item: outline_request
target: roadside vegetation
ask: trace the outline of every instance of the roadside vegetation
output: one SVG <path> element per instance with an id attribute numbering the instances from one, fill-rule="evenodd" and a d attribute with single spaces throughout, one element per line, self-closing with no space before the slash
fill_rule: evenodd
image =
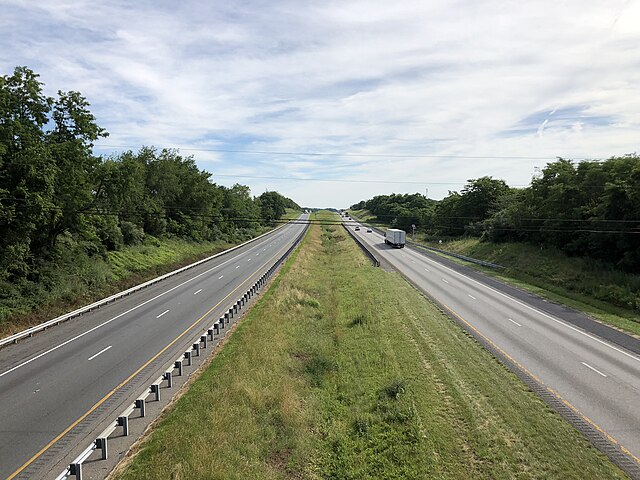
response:
<path id="1" fill-rule="evenodd" d="M 503 242 L 497 243 L 474 237 L 466 237 L 458 239 L 446 239 L 440 244 L 433 236 L 420 231 L 416 236 L 416 242 L 451 252 L 494 263 L 506 267 L 504 270 L 496 270 L 449 257 L 448 259 L 481 271 L 489 275 L 553 301 L 563 304 L 583 312 L 596 319 L 632 334 L 640 336 L 640 318 L 636 308 L 631 308 L 625 300 L 640 294 L 640 275 L 624 272 L 605 262 L 583 257 L 571 257 L 554 247 L 543 247 L 521 242 Z M 375 215 L 366 210 L 351 210 L 352 214 L 359 220 L 384 228 L 389 226 L 377 221 Z M 613 295 L 617 295 L 617 301 L 611 301 Z"/>
<path id="2" fill-rule="evenodd" d="M 122 479 L 191 478 L 230 479 L 364 479 L 573 478 L 626 478 L 621 472 L 453 322 L 398 275 L 373 267 L 340 226 L 312 226 L 301 248 L 290 259 L 263 298 L 248 313 L 223 349 L 142 443 L 131 460 L 118 468 L 113 477 Z M 335 218 L 332 214 L 321 212 L 318 218 Z"/>
<path id="3" fill-rule="evenodd" d="M 410 195 L 404 194 L 380 195 L 353 205 L 353 210 L 367 210 L 375 217 L 375 221 L 408 231 L 415 225 L 418 233 L 430 239 L 455 240 L 463 238 L 477 238 L 495 244 L 485 249 L 500 251 L 503 243 L 523 243 L 530 252 L 532 246 L 559 258 L 555 252 L 561 252 L 568 256 L 585 259 L 585 273 L 602 272 L 605 277 L 602 283 L 580 278 L 570 284 L 572 290 L 602 302 L 640 314 L 640 233 L 640 156 L 632 154 L 601 161 L 587 161 L 575 162 L 561 158 L 545 166 L 527 188 L 510 188 L 504 180 L 483 177 L 470 180 L 459 192 L 455 191 L 439 201 L 429 199 L 418 193 Z"/>
<path id="4" fill-rule="evenodd" d="M 78 92 L 59 92 L 56 98 L 46 96 L 37 74 L 26 67 L 17 67 L 12 75 L 0 76 L 0 335 L 64 308 L 107 291 L 130 274 L 156 269 L 242 242 L 274 226 L 288 209 L 300 210 L 298 204 L 276 192 L 265 192 L 254 198 L 247 186 L 236 184 L 229 188 L 211 182 L 211 174 L 198 168 L 194 158 L 181 156 L 178 151 L 142 147 L 139 152 L 128 151 L 106 158 L 93 155 L 92 148 L 95 141 L 108 135 L 89 110 L 89 102 Z"/>

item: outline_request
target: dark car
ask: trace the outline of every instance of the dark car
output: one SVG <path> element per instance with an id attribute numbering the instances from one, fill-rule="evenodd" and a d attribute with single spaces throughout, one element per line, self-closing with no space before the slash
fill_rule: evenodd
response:
<path id="1" fill-rule="evenodd" d="M 358 227 L 357 225 L 355 228 L 356 231 L 359 231 L 360 229 L 359 225 Z"/>

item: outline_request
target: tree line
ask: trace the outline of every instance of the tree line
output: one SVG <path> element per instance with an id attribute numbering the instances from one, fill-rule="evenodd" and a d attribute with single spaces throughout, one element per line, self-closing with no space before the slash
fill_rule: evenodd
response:
<path id="1" fill-rule="evenodd" d="M 137 152 L 129 151 L 107 158 L 92 155 L 94 141 L 109 134 L 97 124 L 86 99 L 78 92 L 59 92 L 55 98 L 46 96 L 38 75 L 26 67 L 17 67 L 12 74 L 0 77 L 0 282 L 18 282 L 23 279 L 37 280 L 42 265 L 54 258 L 61 249 L 74 249 L 90 255 L 100 255 L 108 251 L 143 242 L 146 237 L 177 237 L 199 241 L 222 240 L 232 242 L 247 239 L 279 219 L 287 208 L 301 209 L 296 203 L 276 192 L 266 192 L 256 198 L 252 196 L 249 187 L 237 184 L 229 188 L 213 183 L 209 173 L 198 168 L 193 157 L 182 157 L 178 151 L 144 147 Z"/>
<path id="2" fill-rule="evenodd" d="M 517 241 L 555 247 L 570 255 L 590 257 L 612 263 L 625 271 L 640 272 L 640 156 L 632 154 L 601 161 L 586 161 L 576 162 L 561 158 L 547 165 L 527 188 L 511 188 L 505 181 L 487 176 L 471 180 L 459 191 L 452 191 L 440 201 L 428 199 L 420 193 L 383 195 L 352 205 L 351 209 L 367 209 L 377 216 L 377 221 L 410 231 L 412 223 L 426 234 L 443 237 L 472 236 L 494 242 Z"/>

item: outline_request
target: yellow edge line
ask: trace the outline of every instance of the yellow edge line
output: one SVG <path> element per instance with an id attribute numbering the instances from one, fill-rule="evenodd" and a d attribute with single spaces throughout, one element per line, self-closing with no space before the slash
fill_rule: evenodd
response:
<path id="1" fill-rule="evenodd" d="M 80 417 L 45 446 L 25 463 L 8 477 L 7 480 L 12 480 L 39 457 L 94 411 L 120 389 L 129 382 L 144 369 L 198 324 L 231 295 L 245 284 L 274 258 L 287 247 L 283 247 L 249 276 L 248 278 L 234 289 L 196 321 L 148 361 L 94 405 L 84 414 Z"/>
<path id="2" fill-rule="evenodd" d="M 493 347 L 512 362 L 520 369 L 539 383 L 549 392 L 603 435 L 611 442 L 618 446 L 624 453 L 633 459 L 636 463 L 640 464 L 640 459 L 633 454 L 617 440 L 605 431 L 554 390 L 549 387 L 536 376 L 488 338 L 461 316 L 444 303 L 440 304 L 450 313 L 460 320 Z"/>

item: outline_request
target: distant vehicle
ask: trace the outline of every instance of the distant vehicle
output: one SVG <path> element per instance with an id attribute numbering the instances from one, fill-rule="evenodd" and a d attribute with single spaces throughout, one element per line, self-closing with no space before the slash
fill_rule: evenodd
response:
<path id="1" fill-rule="evenodd" d="M 367 233 L 372 233 L 372 229 L 370 228 L 368 228 L 367 231 Z"/>
<path id="2" fill-rule="evenodd" d="M 359 231 L 360 229 L 359 225 L 358 227 L 357 225 L 355 228 L 356 231 Z"/>
<path id="3" fill-rule="evenodd" d="M 385 234 L 385 243 L 394 247 L 399 248 L 404 248 L 406 241 L 406 232 L 402 230 L 396 229 L 388 229 Z"/>

